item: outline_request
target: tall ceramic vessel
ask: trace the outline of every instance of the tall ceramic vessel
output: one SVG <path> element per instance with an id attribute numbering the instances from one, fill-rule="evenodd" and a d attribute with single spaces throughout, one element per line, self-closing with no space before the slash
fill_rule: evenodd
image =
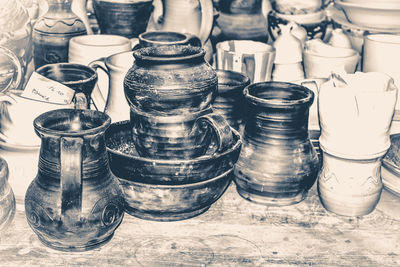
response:
<path id="1" fill-rule="evenodd" d="M 71 9 L 72 0 L 47 0 L 49 5 L 47 12 L 42 17 L 38 18 L 33 27 L 33 31 L 32 35 L 33 39 L 34 64 L 36 69 L 45 64 L 64 62 L 68 62 L 69 40 L 75 36 L 87 34 L 86 28 L 83 22 Z"/>
<path id="2" fill-rule="evenodd" d="M 37 175 L 28 188 L 25 197 L 25 210 L 27 219 L 30 226 L 44 244 L 54 249 L 66 251 L 80 251 L 92 249 L 101 245 L 109 240 L 123 219 L 123 203 L 122 194 L 117 181 L 110 171 L 104 137 L 105 130 L 109 127 L 111 120 L 106 114 L 91 110 L 84 110 L 62 109 L 41 114 L 35 119 L 34 124 L 35 129 L 42 140 Z"/>
<path id="3" fill-rule="evenodd" d="M 262 82 L 249 85 L 244 90 L 244 94 L 247 104 L 242 150 L 234 169 L 235 180 L 239 194 L 246 199 L 259 203 L 269 205 L 288 205 L 300 202 L 306 197 L 308 191 L 316 180 L 319 169 L 319 162 L 318 157 L 310 141 L 308 134 L 308 120 L 309 110 L 314 98 L 313 92 L 305 87 L 286 82 Z"/>

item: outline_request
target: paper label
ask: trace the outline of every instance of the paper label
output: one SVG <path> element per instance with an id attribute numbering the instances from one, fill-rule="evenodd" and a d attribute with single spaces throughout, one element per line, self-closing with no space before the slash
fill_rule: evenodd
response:
<path id="1" fill-rule="evenodd" d="M 33 72 L 21 96 L 28 98 L 42 101 L 46 102 L 62 104 L 67 104 L 71 103 L 75 93 L 75 91 L 59 82 L 50 79 L 36 72 Z"/>

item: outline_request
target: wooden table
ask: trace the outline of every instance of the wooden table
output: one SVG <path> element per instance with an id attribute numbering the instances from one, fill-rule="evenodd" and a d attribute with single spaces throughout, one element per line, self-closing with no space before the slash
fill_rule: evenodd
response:
<path id="1" fill-rule="evenodd" d="M 400 200 L 384 190 L 380 201 L 375 211 L 364 217 L 342 217 L 326 211 L 321 204 L 314 184 L 307 198 L 299 204 L 285 207 L 268 207 L 248 202 L 239 196 L 233 183 L 219 200 L 207 211 L 201 215 L 188 220 L 173 222 L 157 222 L 142 220 L 126 214 L 121 225 L 116 231 L 114 237 L 103 247 L 86 252 L 73 253 L 56 251 L 44 246 L 27 224 L 24 211 L 24 191 L 32 178 L 22 177 L 21 173 L 29 174 L 29 170 L 24 170 L 23 166 L 32 168 L 35 164 L 35 153 L 16 156 L 11 153 L 0 150 L 0 155 L 10 162 L 10 183 L 15 193 L 17 201 L 17 210 L 12 225 L 0 236 L 0 266 L 181 266 L 380 266 L 400 266 Z M 29 163 L 23 164 L 23 158 L 30 159 Z"/>

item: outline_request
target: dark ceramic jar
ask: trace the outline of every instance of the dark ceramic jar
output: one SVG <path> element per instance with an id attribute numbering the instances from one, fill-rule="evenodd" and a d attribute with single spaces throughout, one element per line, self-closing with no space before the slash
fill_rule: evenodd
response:
<path id="1" fill-rule="evenodd" d="M 131 68 L 127 73 L 124 80 L 124 92 L 130 106 L 143 112 L 147 112 L 160 115 L 180 115 L 184 113 L 189 113 L 201 111 L 209 107 L 215 98 L 217 93 L 217 76 L 215 71 L 210 64 L 206 62 L 204 58 L 205 52 L 202 48 L 186 45 L 170 45 L 142 48 L 134 51 L 135 62 Z"/>
<path id="2" fill-rule="evenodd" d="M 248 85 L 244 90 L 244 96 L 246 100 L 246 115 L 242 149 L 234 170 L 237 189 L 241 196 L 251 201 L 269 205 L 288 205 L 300 202 L 306 197 L 308 191 L 316 180 L 319 170 L 319 162 L 318 157 L 310 141 L 308 133 L 308 124 L 309 108 L 314 98 L 313 92 L 305 87 L 291 83 L 279 82 L 262 82 Z"/>

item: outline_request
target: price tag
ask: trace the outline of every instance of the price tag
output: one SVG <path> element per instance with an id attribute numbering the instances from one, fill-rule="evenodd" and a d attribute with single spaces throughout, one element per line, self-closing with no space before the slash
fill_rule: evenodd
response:
<path id="1" fill-rule="evenodd" d="M 21 96 L 28 98 L 42 101 L 46 102 L 62 104 L 67 104 L 71 103 L 75 93 L 75 91 L 59 82 L 50 79 L 36 72 L 33 72 Z"/>

